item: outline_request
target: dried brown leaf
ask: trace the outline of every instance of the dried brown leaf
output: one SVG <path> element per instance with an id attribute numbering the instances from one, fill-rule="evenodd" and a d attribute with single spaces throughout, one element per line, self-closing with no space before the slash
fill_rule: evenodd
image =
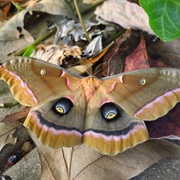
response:
<path id="1" fill-rule="evenodd" d="M 42 180 L 55 179 L 72 179 L 76 180 L 90 179 L 129 179 L 137 175 L 153 164 L 159 161 L 159 160 L 167 157 L 180 158 L 180 147 L 174 144 L 164 140 L 153 140 L 146 142 L 115 156 L 105 156 L 100 154 L 84 145 L 77 146 L 73 148 L 66 148 L 54 149 L 43 146 L 36 140 L 36 144 L 38 145 L 38 149 L 40 153 L 41 159 L 42 171 L 41 178 Z M 34 137 L 33 135 L 33 139 L 37 139 Z"/>
<path id="2" fill-rule="evenodd" d="M 0 118 L 0 122 L 13 122 L 18 120 L 24 117 L 26 117 L 31 109 L 31 107 L 22 107 L 22 109 L 19 109 L 15 112 L 8 115 L 4 115 L 6 116 L 1 120 Z M 1 112 L 1 108 L 0 110 Z"/>
<path id="3" fill-rule="evenodd" d="M 81 49 L 77 46 L 70 46 L 64 45 L 60 46 L 56 45 L 44 46 L 41 45 L 41 46 L 37 48 L 37 50 L 32 53 L 31 56 L 31 57 L 36 58 L 50 62 L 54 64 L 61 65 L 62 65 L 64 57 L 71 56 L 75 58 L 80 58 L 81 54 L 82 54 Z"/>
<path id="4" fill-rule="evenodd" d="M 141 36 L 141 40 L 138 46 L 130 55 L 126 57 L 125 66 L 124 72 L 130 71 L 138 69 L 148 68 L 150 67 L 149 62 L 148 60 L 150 59 L 147 53 L 145 41 L 143 36 Z"/>
<path id="5" fill-rule="evenodd" d="M 27 12 L 38 11 L 56 15 L 65 15 L 69 17 L 71 16 L 72 18 L 72 12 L 68 4 L 63 0 L 53 0 L 55 1 L 47 0 L 43 0 L 39 2 L 35 4 L 35 5 L 25 9 L 26 10 L 23 10 L 11 18 L 5 25 L 0 28 L 0 41 L 6 41 L 15 40 L 20 38 L 20 35 L 26 37 L 28 37 L 28 41 L 31 42 L 34 40 L 28 31 L 24 29 L 24 16 L 25 16 Z"/>
<path id="6" fill-rule="evenodd" d="M 14 123 L 9 123 L 11 124 L 4 123 L 0 123 L 0 152 L 2 148 L 3 147 L 7 144 L 9 143 L 11 144 L 15 144 L 16 142 L 16 138 L 15 138 L 12 136 L 15 131 L 15 130 L 19 125 L 20 127 L 20 123 L 16 123 L 18 122 Z"/>
<path id="7" fill-rule="evenodd" d="M 134 3 L 129 2 L 126 0 L 109 0 L 105 2 L 95 10 L 95 14 L 107 21 L 113 22 L 118 24 L 126 29 L 131 29 L 129 28 L 135 29 L 139 29 L 147 32 L 150 34 L 154 34 L 149 25 L 149 22 L 148 17 L 144 10 L 138 5 Z"/>
<path id="8" fill-rule="evenodd" d="M 103 72 L 102 72 L 104 76 L 113 75 L 118 73 L 123 72 L 124 66 L 124 56 L 123 49 L 126 49 L 125 44 L 126 40 L 132 35 L 132 31 L 131 30 L 127 30 L 127 31 L 120 36 L 121 37 L 116 38 L 114 44 L 112 46 L 103 58 Z"/>
<path id="9" fill-rule="evenodd" d="M 112 75 L 117 74 L 123 72 L 124 68 L 125 60 L 127 56 L 131 54 L 138 45 L 139 44 L 139 40 L 140 38 L 134 33 L 130 30 L 126 30 L 122 35 L 115 40 L 115 42 L 112 47 L 107 53 L 104 57 L 104 60 L 103 75 Z"/>

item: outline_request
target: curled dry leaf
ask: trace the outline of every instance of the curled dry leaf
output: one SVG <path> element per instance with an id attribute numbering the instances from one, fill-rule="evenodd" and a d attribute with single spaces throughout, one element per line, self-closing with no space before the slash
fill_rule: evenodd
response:
<path id="1" fill-rule="evenodd" d="M 58 23 L 53 24 L 50 28 L 50 29 L 56 27 L 57 29 L 57 31 L 55 37 L 54 44 L 58 44 L 59 39 L 63 38 L 63 43 L 66 44 L 71 44 L 69 43 L 73 40 L 72 39 L 76 42 L 82 40 L 87 41 L 86 37 L 85 36 L 84 31 L 80 22 L 76 22 L 75 20 L 70 20 L 65 17 L 64 16 L 63 20 L 62 20 Z M 91 39 L 93 39 L 93 36 L 96 36 L 102 34 L 102 30 L 100 27 L 100 25 L 103 25 L 108 24 L 104 22 L 104 21 L 97 19 L 97 22 L 93 22 L 89 20 L 85 20 L 84 23 L 86 30 L 87 31 L 90 38 Z"/>
<path id="2" fill-rule="evenodd" d="M 102 35 L 98 35 L 100 36 L 95 37 L 89 44 L 83 52 L 83 55 L 87 56 L 85 57 L 90 57 L 97 54 L 101 52 L 103 48 L 102 45 Z"/>
<path id="3" fill-rule="evenodd" d="M 81 54 L 82 54 L 81 49 L 77 46 L 70 46 L 64 45 L 60 46 L 56 45 L 52 45 L 48 46 L 39 46 L 38 49 L 31 54 L 31 57 L 36 58 L 50 62 L 54 64 L 60 65 L 64 62 L 62 62 L 65 57 L 70 56 L 80 58 Z"/>
<path id="4" fill-rule="evenodd" d="M 129 2 L 125 0 L 109 0 L 105 2 L 95 10 L 95 14 L 107 21 L 113 22 L 118 24 L 126 29 L 131 29 L 129 28 L 135 29 L 139 29 L 147 32 L 150 34 L 154 34 L 149 25 L 149 22 L 148 17 L 144 10 L 138 5 L 134 3 Z"/>
<path id="5" fill-rule="evenodd" d="M 19 123 L 15 122 L 17 123 L 9 123 L 11 124 L 4 123 L 0 123 L 0 152 L 1 150 L 5 145 L 9 143 L 11 144 L 15 144 L 16 142 L 16 138 L 15 138 L 12 136 L 15 131 L 16 127 L 17 127 L 21 124 Z"/>
<path id="6" fill-rule="evenodd" d="M 38 11 L 56 15 L 65 15 L 69 17 L 73 17 L 72 15 L 72 11 L 66 1 L 62 0 L 52 0 L 54 1 L 48 0 L 43 0 L 39 2 L 35 4 L 35 5 L 25 9 L 26 10 L 23 10 L 16 15 L 11 18 L 5 25 L 0 28 L 0 41 L 6 41 L 15 40 L 20 38 L 20 35 L 23 35 L 24 37 L 28 37 L 29 41 L 33 41 L 32 37 L 29 33 L 29 32 L 24 29 L 24 22 L 23 22 L 25 14 L 29 12 Z"/>

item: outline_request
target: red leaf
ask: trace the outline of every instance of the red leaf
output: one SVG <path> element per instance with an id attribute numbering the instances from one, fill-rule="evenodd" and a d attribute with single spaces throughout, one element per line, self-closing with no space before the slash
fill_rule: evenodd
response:
<path id="1" fill-rule="evenodd" d="M 147 53 L 144 37 L 142 36 L 141 35 L 141 40 L 138 46 L 130 55 L 126 57 L 125 66 L 124 72 L 130 71 L 138 69 L 148 68 L 150 67 L 148 59 L 149 60 L 150 58 Z"/>
<path id="2" fill-rule="evenodd" d="M 174 139 L 180 139 L 180 104 L 179 102 L 168 114 L 154 121 L 145 122 L 149 133 L 150 138 L 163 138 L 165 137 L 169 139 L 173 138 Z"/>

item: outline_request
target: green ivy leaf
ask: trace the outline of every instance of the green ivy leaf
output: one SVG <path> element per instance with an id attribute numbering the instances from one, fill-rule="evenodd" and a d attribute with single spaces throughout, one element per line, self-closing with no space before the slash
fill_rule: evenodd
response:
<path id="1" fill-rule="evenodd" d="M 166 42 L 174 39 L 180 37 L 180 0 L 139 0 L 140 4 L 144 10 L 145 10 L 149 17 L 149 21 L 150 25 L 151 28 L 158 37 L 162 40 Z"/>

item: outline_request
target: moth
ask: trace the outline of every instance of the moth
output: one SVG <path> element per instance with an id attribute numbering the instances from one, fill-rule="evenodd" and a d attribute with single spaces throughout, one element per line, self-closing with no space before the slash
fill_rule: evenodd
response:
<path id="1" fill-rule="evenodd" d="M 41 60 L 24 57 L 15 57 L 0 63 L 0 78 L 8 83 L 12 93 L 18 102 L 26 106 L 33 106 L 24 123 L 24 125 L 34 133 L 43 144 L 54 148 L 65 147 L 71 147 L 83 143 L 103 154 L 114 155 L 125 150 L 133 147 L 138 144 L 148 140 L 149 136 L 144 121 L 148 121 L 155 120 L 159 117 L 163 116 L 177 104 L 180 100 L 180 70 L 171 68 L 153 68 L 137 70 L 123 73 L 99 79 L 93 76 L 83 77 L 73 73 L 63 68 Z"/>

